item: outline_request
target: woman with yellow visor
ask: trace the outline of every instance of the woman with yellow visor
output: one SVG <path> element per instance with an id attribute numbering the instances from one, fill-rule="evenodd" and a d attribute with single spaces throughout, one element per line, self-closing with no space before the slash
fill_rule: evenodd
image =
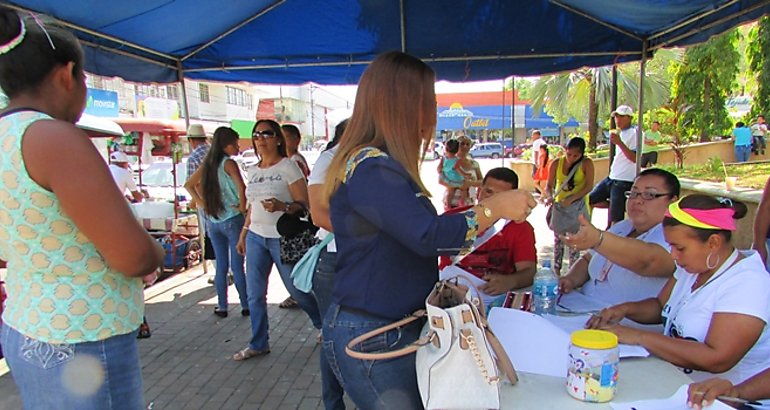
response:
<path id="1" fill-rule="evenodd" d="M 701 195 L 690 195 L 670 205 L 663 222 L 666 241 L 671 245 L 672 256 L 678 268 L 657 297 L 635 302 L 623 303 L 603 310 L 587 322 L 587 327 L 605 329 L 615 333 L 621 343 L 641 345 L 653 354 L 681 368 L 695 380 L 699 381 L 717 374 L 734 383 L 739 383 L 770 366 L 770 333 L 766 325 L 770 316 L 770 277 L 764 269 L 764 265 L 755 251 L 738 251 L 731 243 L 732 232 L 736 230 L 736 220 L 745 216 L 747 209 L 743 203 Z M 645 324 L 664 323 L 664 333 L 660 334 L 618 324 L 624 317 Z"/>

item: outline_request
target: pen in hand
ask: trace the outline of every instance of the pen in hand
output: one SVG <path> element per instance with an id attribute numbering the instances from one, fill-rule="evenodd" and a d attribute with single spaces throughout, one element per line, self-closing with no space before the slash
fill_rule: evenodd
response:
<path id="1" fill-rule="evenodd" d="M 715 398 L 721 401 L 727 403 L 738 404 L 746 406 L 763 406 L 762 402 L 755 401 L 751 401 L 746 399 L 724 395 L 720 395 Z M 691 393 L 694 395 L 700 395 L 701 397 L 705 393 L 699 391 Z"/>

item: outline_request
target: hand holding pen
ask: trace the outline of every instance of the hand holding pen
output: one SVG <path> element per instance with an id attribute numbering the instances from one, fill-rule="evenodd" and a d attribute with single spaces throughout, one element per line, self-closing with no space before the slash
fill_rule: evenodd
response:
<path id="1" fill-rule="evenodd" d="M 713 378 L 702 382 L 694 383 L 690 384 L 688 388 L 688 407 L 696 409 L 701 409 L 709 406 L 717 399 L 732 405 L 761 405 L 761 403 L 751 401 L 740 398 L 742 394 L 738 387 L 734 386 L 730 381 L 719 378 Z"/>

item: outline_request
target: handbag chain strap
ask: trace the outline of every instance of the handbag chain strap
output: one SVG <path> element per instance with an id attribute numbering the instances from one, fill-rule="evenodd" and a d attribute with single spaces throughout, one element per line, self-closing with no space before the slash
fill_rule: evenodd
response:
<path id="1" fill-rule="evenodd" d="M 467 334 L 464 332 L 459 333 L 463 339 L 467 344 L 476 363 L 480 370 L 482 375 L 488 384 L 494 384 L 499 381 L 499 377 L 495 376 L 490 376 L 488 371 L 483 361 L 474 337 L 469 331 Z"/>
<path id="2" fill-rule="evenodd" d="M 551 196 L 554 198 L 560 194 L 565 188 L 567 185 L 569 181 L 577 171 L 580 165 L 581 162 L 582 164 L 583 159 L 581 159 L 572 169 L 568 174 L 566 178 L 562 184 L 557 188 L 557 191 Z"/>

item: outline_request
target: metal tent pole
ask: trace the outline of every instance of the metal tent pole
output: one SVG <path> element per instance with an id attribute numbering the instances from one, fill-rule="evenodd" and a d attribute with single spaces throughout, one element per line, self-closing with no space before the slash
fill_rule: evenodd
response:
<path id="1" fill-rule="evenodd" d="M 637 137 L 636 152 L 636 175 L 640 174 L 643 143 L 643 107 L 644 85 L 646 63 L 648 46 L 648 40 L 644 40 L 642 44 L 642 57 L 640 61 L 640 78 L 639 82 L 638 105 Z"/>
<path id="2" fill-rule="evenodd" d="M 611 106 L 613 111 L 617 109 L 618 101 L 617 70 L 617 65 L 613 65 L 611 73 L 612 80 L 611 99 Z M 611 169 L 615 154 L 616 148 L 614 144 L 610 142 L 609 144 L 609 169 Z M 610 121 L 610 126 L 611 130 L 615 129 L 616 125 L 615 118 L 611 114 Z M 612 224 L 611 213 L 607 212 L 607 225 L 608 227 Z"/>

